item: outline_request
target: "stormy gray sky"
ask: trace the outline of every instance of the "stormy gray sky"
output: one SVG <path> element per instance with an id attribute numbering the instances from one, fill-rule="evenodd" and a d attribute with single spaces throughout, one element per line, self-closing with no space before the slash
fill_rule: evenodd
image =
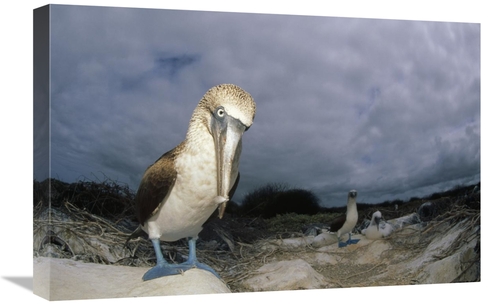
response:
<path id="1" fill-rule="evenodd" d="M 193 110 L 202 96 L 210 87 L 222 83 L 235 83 L 254 96 L 258 108 L 254 124 L 244 136 L 240 168 L 241 180 L 234 200 L 241 201 L 245 194 L 266 183 L 285 183 L 291 186 L 311 190 L 319 197 L 323 206 L 344 206 L 349 189 L 358 189 L 358 201 L 372 203 L 425 195 L 461 184 L 471 184 L 480 181 L 480 23 L 439 22 L 236 13 L 73 6 L 52 6 L 51 30 L 51 176 L 64 181 L 111 179 L 126 184 L 136 191 L 144 170 L 160 156 L 183 140 Z M 42 180 L 49 174 L 35 169 L 36 179 Z"/>

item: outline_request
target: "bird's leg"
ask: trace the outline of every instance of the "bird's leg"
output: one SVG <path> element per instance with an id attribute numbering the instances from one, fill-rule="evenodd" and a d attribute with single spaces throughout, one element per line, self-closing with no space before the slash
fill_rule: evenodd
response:
<path id="1" fill-rule="evenodd" d="M 351 233 L 349 233 L 349 238 L 347 242 L 347 244 L 357 244 L 359 241 L 359 239 L 351 239 Z"/>
<path id="2" fill-rule="evenodd" d="M 185 264 L 194 267 L 211 272 L 213 274 L 218 278 L 220 278 L 220 277 L 212 268 L 205 264 L 200 263 L 197 259 L 196 254 L 196 242 L 197 238 L 189 238 L 188 240 L 189 250 L 189 254 L 188 259 L 183 265 Z"/>
<path id="3" fill-rule="evenodd" d="M 346 247 L 348 244 L 348 242 L 342 242 L 341 240 L 341 236 L 338 236 L 338 246 L 339 248 Z"/>
<path id="4" fill-rule="evenodd" d="M 186 268 L 178 265 L 173 265 L 168 263 L 165 259 L 162 253 L 159 239 L 151 239 L 154 249 L 156 257 L 157 262 L 156 266 L 147 271 L 143 276 L 143 280 L 145 281 L 165 276 L 173 275 L 177 275 L 183 271 L 187 270 Z"/>
<path id="5" fill-rule="evenodd" d="M 150 241 L 152 241 L 156 257 L 157 261 L 157 265 L 166 265 L 168 264 L 164 257 L 162 253 L 160 244 L 159 239 L 153 239 Z"/>
<path id="6" fill-rule="evenodd" d="M 189 252 L 188 259 L 186 262 L 186 264 L 194 264 L 197 262 L 198 262 L 196 255 L 196 242 L 197 238 L 189 238 L 188 240 Z"/>

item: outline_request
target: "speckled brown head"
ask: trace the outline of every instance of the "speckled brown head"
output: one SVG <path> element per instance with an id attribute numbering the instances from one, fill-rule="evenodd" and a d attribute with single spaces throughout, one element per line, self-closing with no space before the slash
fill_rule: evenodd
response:
<path id="1" fill-rule="evenodd" d="M 198 129 L 207 127 L 214 140 L 217 159 L 217 192 L 218 196 L 217 201 L 220 201 L 219 212 L 219 217 L 223 216 L 226 204 L 229 199 L 229 193 L 238 173 L 238 168 L 239 158 L 241 151 L 241 141 L 243 133 L 252 125 L 255 116 L 256 106 L 254 101 L 251 95 L 236 85 L 230 84 L 221 84 L 208 90 L 200 101 L 193 114 L 188 132 L 188 137 L 194 136 Z"/>
<path id="2" fill-rule="evenodd" d="M 222 110 L 233 118 L 239 120 L 247 129 L 252 125 L 256 110 L 256 105 L 251 95 L 238 86 L 231 84 L 222 84 L 213 87 L 206 92 L 195 109 L 192 116 L 190 126 L 195 127 L 199 124 L 203 124 L 205 126 L 210 126 L 212 117 L 217 116 L 217 110 Z"/>

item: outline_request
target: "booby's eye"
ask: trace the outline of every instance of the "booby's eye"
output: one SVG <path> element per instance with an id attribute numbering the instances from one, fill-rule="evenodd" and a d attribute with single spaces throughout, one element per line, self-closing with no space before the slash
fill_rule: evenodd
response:
<path id="1" fill-rule="evenodd" d="M 216 115 L 220 118 L 224 117 L 225 113 L 225 111 L 223 107 L 222 106 L 216 109 Z"/>

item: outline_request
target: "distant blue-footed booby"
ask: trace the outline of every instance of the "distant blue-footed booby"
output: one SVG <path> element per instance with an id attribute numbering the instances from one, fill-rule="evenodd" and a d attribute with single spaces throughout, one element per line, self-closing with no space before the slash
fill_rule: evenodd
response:
<path id="1" fill-rule="evenodd" d="M 226 205 L 236 188 L 239 180 L 239 159 L 242 148 L 242 135 L 252 125 L 255 114 L 256 106 L 252 96 L 236 85 L 222 84 L 209 89 L 200 101 L 192 115 L 185 140 L 176 147 L 162 155 L 157 161 L 146 169 L 136 195 L 136 205 L 140 226 L 132 235 L 144 230 L 153 244 L 157 262 L 156 266 L 146 272 L 142 280 L 148 280 L 164 276 L 175 275 L 195 267 L 209 271 L 218 277 L 220 276 L 210 267 L 199 262 L 196 257 L 196 240 L 203 224 L 215 210 L 219 209 L 218 217 L 222 218 Z M 170 242 L 183 238 L 188 238 L 189 252 L 187 261 L 180 264 L 171 264 L 166 261 L 161 251 L 160 240 Z"/>
<path id="2" fill-rule="evenodd" d="M 382 215 L 380 211 L 377 211 L 373 213 L 372 218 L 370 224 L 364 231 L 366 238 L 371 239 L 380 239 L 384 238 L 388 236 L 392 233 L 394 229 L 392 225 L 382 220 Z"/>
<path id="3" fill-rule="evenodd" d="M 358 217 L 356 202 L 357 192 L 356 190 L 352 190 L 348 192 L 347 213 L 337 217 L 332 221 L 330 228 L 330 232 L 337 232 L 338 242 L 338 247 L 344 247 L 350 244 L 355 244 L 360 240 L 358 239 L 355 240 L 351 239 L 351 233 L 357 223 Z M 349 234 L 349 238 L 345 243 L 341 241 L 341 237 L 347 233 Z"/>

